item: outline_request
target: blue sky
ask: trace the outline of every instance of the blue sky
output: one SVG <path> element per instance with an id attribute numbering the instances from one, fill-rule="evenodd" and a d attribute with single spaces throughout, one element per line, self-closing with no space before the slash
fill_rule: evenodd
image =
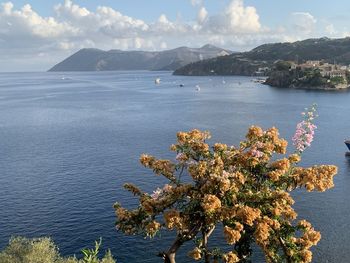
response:
<path id="1" fill-rule="evenodd" d="M 327 1 L 305 0 L 283 1 L 271 0 L 102 0 L 97 1 L 87 0 L 48 0 L 42 1 L 24 0 L 0 1 L 0 60 L 5 62 L 0 64 L 0 71 L 45 70 L 81 48 L 88 47 L 104 49 L 143 50 L 163 50 L 185 45 L 194 47 L 198 47 L 208 43 L 237 51 L 249 50 L 263 43 L 293 41 L 314 37 L 321 37 L 325 36 L 334 38 L 350 36 L 350 1 L 342 0 Z"/>
<path id="2" fill-rule="evenodd" d="M 350 2 L 346 0 L 341 0 L 329 2 L 322 0 L 296 0 L 290 1 L 284 0 L 280 1 L 274 0 L 260 0 L 250 1 L 246 0 L 244 4 L 255 6 L 258 10 L 262 20 L 271 26 L 278 24 L 281 20 L 285 19 L 288 14 L 292 12 L 308 12 L 318 17 L 330 19 L 343 16 L 349 16 L 350 10 Z M 170 19 L 175 19 L 179 14 L 186 19 L 192 19 L 196 14 L 196 10 L 191 4 L 191 0 L 101 0 L 97 1 L 87 0 L 77 0 L 73 2 L 90 10 L 94 10 L 98 5 L 109 6 L 127 15 L 140 18 L 148 22 L 153 21 L 158 18 L 161 13 L 166 13 Z M 16 0 L 11 1 L 17 8 L 29 3 L 39 14 L 46 16 L 50 16 L 54 15 L 53 6 L 63 1 L 57 0 L 42 0 L 40 1 Z M 217 13 L 227 5 L 230 1 L 226 0 L 208 0 L 202 2 L 209 11 Z"/>

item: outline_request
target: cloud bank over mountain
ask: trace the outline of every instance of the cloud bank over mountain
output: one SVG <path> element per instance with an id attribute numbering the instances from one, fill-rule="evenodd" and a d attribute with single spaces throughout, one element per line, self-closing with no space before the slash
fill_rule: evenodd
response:
<path id="1" fill-rule="evenodd" d="M 107 6 L 99 6 L 93 11 L 76 4 L 71 0 L 66 0 L 54 6 L 54 16 L 43 17 L 28 4 L 16 10 L 11 2 L 2 3 L 0 7 L 0 56 L 3 61 L 9 61 L 6 65 L 9 71 L 13 70 L 14 65 L 36 69 L 36 64 L 38 69 L 42 69 L 56 62 L 71 53 L 83 48 L 91 48 L 133 50 L 161 50 L 185 45 L 196 47 L 209 43 L 233 50 L 247 50 L 265 42 L 288 41 L 312 36 L 317 26 L 317 20 L 310 13 L 302 12 L 292 12 L 288 23 L 277 28 L 270 28 L 262 24 L 258 11 L 254 6 L 245 5 L 244 0 L 232 0 L 221 12 L 214 14 L 209 13 L 201 0 L 191 0 L 192 8 L 197 9 L 197 16 L 189 21 L 178 20 L 174 21 L 169 20 L 166 14 L 160 14 L 157 20 L 149 22 L 123 14 L 117 10 Z M 330 32 L 333 26 L 328 24 L 324 31 Z M 1 65 L 0 70 L 6 71 L 5 65 Z"/>

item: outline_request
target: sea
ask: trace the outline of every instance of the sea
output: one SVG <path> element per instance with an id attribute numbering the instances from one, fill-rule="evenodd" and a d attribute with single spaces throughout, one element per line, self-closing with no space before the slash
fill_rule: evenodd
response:
<path id="1" fill-rule="evenodd" d="M 345 155 L 344 139 L 350 138 L 350 91 L 320 91 L 277 88 L 255 83 L 253 77 L 221 77 L 217 76 L 197 77 L 173 76 L 171 72 L 120 71 L 116 72 L 72 72 L 0 73 L 0 249 L 5 248 L 12 236 L 38 237 L 50 236 L 57 245 L 61 254 L 81 256 L 80 250 L 85 247 L 93 247 L 95 240 L 102 238 L 102 252 L 110 248 L 118 263 L 163 262 L 156 255 L 168 247 L 176 233 L 163 233 L 152 240 L 137 236 L 125 236 L 114 228 L 115 218 L 113 204 L 118 201 L 128 208 L 135 207 L 139 201 L 121 187 L 130 181 L 150 193 L 165 181 L 140 165 L 139 156 L 143 153 L 148 153 L 157 157 L 174 159 L 174 153 L 169 150 L 169 146 L 176 141 L 176 132 L 196 129 L 211 131 L 212 137 L 209 143 L 221 142 L 232 145 L 238 145 L 251 125 L 257 125 L 267 128 L 274 126 L 278 128 L 282 137 L 290 141 L 295 131 L 296 125 L 302 119 L 301 112 L 312 104 L 316 102 L 319 116 L 315 122 L 318 127 L 313 144 L 303 154 L 302 166 L 310 166 L 318 164 L 333 164 L 338 166 L 339 171 L 335 179 L 335 188 L 322 193 L 309 193 L 303 190 L 296 190 L 293 195 L 296 201 L 294 207 L 301 218 L 307 219 L 323 235 L 319 245 L 313 248 L 314 258 L 313 262 L 324 263 L 350 262 L 350 160 Z M 178 262 L 191 262 L 185 254 L 194 247 L 194 242 L 188 242 L 179 253 Z M 208 244 L 213 247 L 222 242 L 221 233 L 216 233 Z M 261 251 L 257 250 L 252 262 L 264 262 Z M 294 152 L 293 143 L 289 143 L 289 152 Z M 160 84 L 155 84 L 155 78 L 160 78 Z"/>

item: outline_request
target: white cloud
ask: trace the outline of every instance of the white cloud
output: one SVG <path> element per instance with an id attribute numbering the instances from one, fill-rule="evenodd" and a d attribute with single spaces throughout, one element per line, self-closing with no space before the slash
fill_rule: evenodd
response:
<path id="1" fill-rule="evenodd" d="M 291 16 L 292 24 L 294 28 L 294 30 L 303 35 L 307 35 L 311 34 L 314 30 L 316 25 L 317 20 L 314 17 L 314 16 L 307 12 L 295 12 L 291 14 Z"/>
<path id="2" fill-rule="evenodd" d="M 220 14 L 208 17 L 207 21 L 203 27 L 206 30 L 210 33 L 219 34 L 243 34 L 256 33 L 260 31 L 262 27 L 259 20 L 259 16 L 255 7 L 251 6 L 244 6 L 243 0 L 234 0 L 230 2 L 230 3 L 222 13 Z"/>
<path id="3" fill-rule="evenodd" d="M 66 0 L 64 4 L 60 4 L 55 6 L 57 18 L 65 21 L 72 25 L 74 25 L 80 29 L 80 35 L 94 35 L 99 38 L 102 36 L 113 37 L 136 37 L 140 34 L 138 33 L 149 29 L 148 26 L 144 21 L 127 16 L 126 16 L 115 10 L 109 7 L 99 6 L 95 12 L 90 11 L 77 5 L 73 4 L 71 0 Z"/>
<path id="4" fill-rule="evenodd" d="M 221 14 L 210 16 L 204 6 L 199 8 L 196 22 L 189 22 L 170 21 L 165 14 L 160 14 L 158 21 L 147 23 L 143 20 L 124 15 L 111 7 L 99 6 L 95 11 L 89 10 L 76 4 L 71 0 L 66 0 L 54 7 L 55 17 L 42 17 L 32 9 L 30 5 L 25 5 L 19 10 L 15 10 L 11 2 L 2 4 L 0 16 L 0 39 L 4 40 L 17 48 L 21 46 L 25 47 L 29 43 L 43 48 L 55 46 L 61 50 L 70 50 L 78 48 L 88 41 L 89 45 L 107 49 L 112 48 L 131 48 L 142 49 L 151 48 L 155 49 L 164 47 L 163 42 L 172 47 L 178 44 L 175 40 L 200 45 L 196 40 L 199 35 L 206 39 L 208 34 L 245 34 L 259 31 L 261 27 L 257 10 L 253 7 L 245 7 L 242 0 L 233 0 Z M 202 1 L 194 0 L 191 4 L 202 5 Z M 53 45 L 53 40 L 61 44 Z M 5 45 L 1 41 L 1 46 Z"/>
<path id="5" fill-rule="evenodd" d="M 194 6 L 198 6 L 202 5 L 203 1 L 204 0 L 190 0 L 190 1 L 193 7 Z"/>
<path id="6" fill-rule="evenodd" d="M 208 13 L 206 9 L 204 8 L 206 7 L 201 7 L 198 12 L 197 19 L 198 23 L 201 24 L 205 21 L 208 15 Z"/>
<path id="7" fill-rule="evenodd" d="M 60 23 L 52 17 L 48 17 L 44 18 L 35 12 L 29 4 L 24 5 L 20 10 L 13 10 L 13 6 L 12 2 L 2 3 L 2 8 L 0 12 L 0 28 L 2 28 L 1 33 L 6 36 L 11 38 L 11 37 L 28 36 L 44 38 L 58 37 L 64 35 L 68 36 L 70 35 L 74 35 L 78 30 L 65 22 Z"/>
<path id="8" fill-rule="evenodd" d="M 244 31 L 253 32 L 258 32 L 261 28 L 261 26 L 259 20 L 259 16 L 255 7 L 249 6 L 245 7 L 243 1 L 244 0 L 235 0 L 230 3 L 225 13 L 228 18 L 229 28 L 234 32 L 240 32 Z"/>
<path id="9" fill-rule="evenodd" d="M 162 41 L 164 42 L 161 42 L 160 47 L 162 49 L 167 49 L 167 47 L 168 47 L 166 42 Z"/>
<path id="10" fill-rule="evenodd" d="M 14 6 L 11 2 L 6 2 L 8 3 L 3 3 L 1 4 L 2 8 L 2 11 L 4 15 L 10 15 Z"/>
<path id="11" fill-rule="evenodd" d="M 328 24 L 327 26 L 326 24 L 325 31 L 327 34 L 332 36 L 337 34 L 338 33 L 335 29 L 334 25 L 332 24 Z"/>
<path id="12" fill-rule="evenodd" d="M 72 43 L 63 41 L 58 43 L 58 47 L 63 50 L 69 50 L 73 49 L 75 45 L 73 44 L 75 43 Z"/>

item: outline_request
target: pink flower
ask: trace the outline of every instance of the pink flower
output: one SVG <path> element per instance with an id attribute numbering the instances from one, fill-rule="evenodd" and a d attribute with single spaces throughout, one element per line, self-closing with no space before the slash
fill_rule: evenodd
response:
<path id="1" fill-rule="evenodd" d="M 318 115 L 314 114 L 316 113 L 316 109 L 314 105 L 313 105 L 311 109 L 307 112 L 303 112 L 302 115 L 304 116 L 304 120 L 302 122 L 298 123 L 296 127 L 296 131 L 292 139 L 294 145 L 299 153 L 301 153 L 304 151 L 306 147 L 310 147 L 315 133 L 316 125 L 312 123 L 312 120 Z"/>
<path id="2" fill-rule="evenodd" d="M 178 153 L 176 156 L 176 160 L 181 161 L 183 160 L 181 159 L 185 156 L 184 153 Z"/>
<path id="3" fill-rule="evenodd" d="M 255 157 L 259 158 L 263 156 L 264 154 L 264 153 L 258 150 L 254 149 L 251 151 L 252 156 Z"/>
<path id="4" fill-rule="evenodd" d="M 256 143 L 256 147 L 259 149 L 263 148 L 264 147 L 264 143 L 263 143 L 259 141 L 259 142 Z"/>
<path id="5" fill-rule="evenodd" d="M 170 191 L 172 188 L 172 186 L 168 184 L 165 184 L 162 190 L 162 191 L 166 193 Z"/>
<path id="6" fill-rule="evenodd" d="M 186 163 L 188 166 L 193 165 L 199 164 L 198 163 L 198 162 L 194 160 L 189 160 L 191 161 L 187 161 Z"/>
<path id="7" fill-rule="evenodd" d="M 152 199 L 156 200 L 157 199 L 163 194 L 163 190 L 159 188 L 157 188 L 151 195 Z"/>

